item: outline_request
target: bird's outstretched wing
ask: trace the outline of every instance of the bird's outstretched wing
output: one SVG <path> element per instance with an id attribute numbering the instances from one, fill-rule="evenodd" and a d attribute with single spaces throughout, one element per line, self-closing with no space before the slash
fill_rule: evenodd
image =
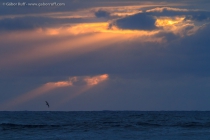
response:
<path id="1" fill-rule="evenodd" d="M 46 101 L 45 101 L 47 106 L 48 106 L 49 109 L 49 103 Z"/>

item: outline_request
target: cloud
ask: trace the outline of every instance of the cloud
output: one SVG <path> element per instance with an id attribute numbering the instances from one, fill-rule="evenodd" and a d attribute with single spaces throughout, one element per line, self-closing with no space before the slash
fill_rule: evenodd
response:
<path id="1" fill-rule="evenodd" d="M 200 21 L 209 20 L 210 18 L 210 13 L 209 11 L 199 10 L 193 10 L 193 9 L 191 10 L 178 8 L 164 7 L 158 7 L 160 8 L 149 9 L 151 10 L 146 10 L 146 13 L 153 16 L 159 16 L 157 17 L 164 16 L 172 17 L 179 16 L 184 16 L 185 18 L 185 20 L 193 20 Z"/>
<path id="2" fill-rule="evenodd" d="M 66 26 L 70 26 L 70 24 L 74 23 L 84 23 L 93 22 L 93 19 L 87 18 L 55 18 L 51 17 L 33 16 L 23 16 L 23 17 L 5 18 L 0 19 L 0 30 L 3 31 L 16 31 L 27 30 L 31 30 L 41 28 L 43 29 L 57 27 L 61 28 Z"/>
<path id="3" fill-rule="evenodd" d="M 178 42 L 173 42 L 175 43 L 171 44 L 171 51 L 173 51 L 177 56 L 178 57 L 183 58 L 182 60 L 182 68 L 180 65 L 179 69 L 182 71 L 179 71 L 187 74 L 187 73 L 191 75 L 202 76 L 200 77 L 207 76 L 207 78 L 210 74 L 209 72 L 210 68 L 208 64 L 210 49 L 208 46 L 210 45 L 210 41 L 209 41 L 208 37 L 210 34 L 210 24 L 205 24 L 207 25 L 202 26 L 194 35 L 183 38 Z"/>
<path id="4" fill-rule="evenodd" d="M 99 22 L 101 22 L 101 19 L 96 19 L 102 17 L 108 17 L 112 14 L 114 14 L 114 11 L 109 12 L 105 10 L 100 10 L 99 8 L 99 10 L 94 13 L 97 18 L 96 18 L 91 17 L 90 12 L 92 10 L 86 10 L 86 14 L 88 11 L 89 13 L 87 17 L 83 17 L 79 16 L 84 15 L 84 11 L 79 11 L 83 13 L 79 13 L 81 14 L 76 16 L 76 12 L 66 12 L 64 16 L 62 18 L 62 14 L 58 13 L 53 14 L 53 13 L 45 14 L 41 16 L 40 14 L 28 15 L 5 16 L 7 17 L 2 16 L 0 20 L 0 31 L 27 30 L 40 28 L 61 27 L 68 24 L 75 23 Z M 210 11 L 193 10 L 181 9 L 177 8 L 165 7 L 158 7 L 160 8 L 156 8 L 145 11 L 147 12 L 139 13 L 135 14 L 135 12 L 130 12 L 134 15 L 128 15 L 125 17 L 119 19 L 115 19 L 110 25 L 110 27 L 115 26 L 116 26 L 121 29 L 140 30 L 153 30 L 157 28 L 155 24 L 157 17 L 166 16 L 172 17 L 177 16 L 185 16 L 185 20 L 193 20 L 200 21 L 209 20 L 210 18 Z M 129 11 L 128 7 L 127 9 L 123 9 L 126 11 Z M 69 17 L 68 16 L 68 15 L 73 15 Z M 111 17 L 114 18 L 118 18 L 116 17 Z"/>
<path id="5" fill-rule="evenodd" d="M 157 28 L 155 25 L 156 20 L 153 16 L 145 14 L 146 13 L 140 13 L 133 15 L 129 16 L 119 19 L 118 19 L 109 25 L 111 26 L 109 27 L 116 26 L 121 29 L 138 30 L 153 30 Z"/>
<path id="6" fill-rule="evenodd" d="M 170 24 L 172 24 L 189 20 L 194 21 L 208 21 L 210 18 L 210 13 L 209 11 L 195 10 L 182 9 L 178 8 L 166 7 L 160 7 L 158 8 L 151 9 L 149 10 L 144 11 L 146 12 L 139 13 L 132 15 L 127 16 L 116 20 L 110 23 L 109 28 L 111 29 L 115 26 L 119 28 L 119 29 L 138 30 L 151 30 L 158 29 L 156 21 L 160 21 L 162 17 L 163 18 L 167 18 L 166 19 L 165 23 Z M 170 23 L 169 20 L 168 22 L 169 18 L 171 18 Z M 178 18 L 182 20 L 177 20 Z"/>
<path id="7" fill-rule="evenodd" d="M 110 13 L 106 11 L 101 10 L 97 10 L 99 11 L 95 12 L 95 15 L 97 18 L 108 17 L 110 16 Z"/>
<path id="8" fill-rule="evenodd" d="M 177 8 L 169 7 L 157 7 L 157 8 L 146 10 L 146 12 L 157 12 L 162 13 L 171 11 L 172 12 L 187 12 L 190 10 Z"/>
<path id="9" fill-rule="evenodd" d="M 45 17 L 17 17 L 15 18 L 4 18 L 0 20 L 0 30 L 6 31 L 21 30 L 30 30 L 38 28 L 43 28 L 48 27 L 48 28 L 54 25 L 54 26 L 60 22 L 56 19 Z"/>
<path id="10" fill-rule="evenodd" d="M 185 20 L 189 20 L 200 21 L 209 21 L 210 19 L 210 14 L 196 14 L 194 15 L 187 15 L 185 18 Z"/>
<path id="11" fill-rule="evenodd" d="M 87 84 L 88 85 L 95 85 L 99 84 L 99 83 L 104 81 L 108 79 L 109 75 L 108 77 L 108 74 L 105 74 L 101 75 L 92 77 L 88 77 L 84 78 L 84 80 Z"/>
<path id="12" fill-rule="evenodd" d="M 72 82 L 68 81 L 60 81 L 58 82 L 52 82 L 46 83 L 46 86 L 59 87 L 61 87 L 72 86 Z"/>
<path id="13" fill-rule="evenodd" d="M 95 86 L 106 80 L 108 80 L 109 75 L 107 74 L 100 74 L 102 75 L 90 76 L 77 76 L 71 77 L 66 81 L 65 81 L 49 82 L 44 85 L 47 86 L 48 86 L 56 88 L 64 87 L 73 86 Z"/>
<path id="14" fill-rule="evenodd" d="M 120 29 L 137 30 L 151 30 L 164 28 L 164 30 L 168 30 L 173 31 L 171 30 L 177 31 L 183 26 L 188 25 L 186 26 L 191 26 L 194 24 L 193 21 L 187 21 L 187 19 L 208 20 L 209 15 L 210 17 L 210 12 L 206 11 L 192 10 L 183 9 L 167 7 L 162 7 L 160 8 L 155 8 L 144 12 L 131 15 L 115 20 L 114 21 L 110 23 L 109 28 L 112 29 L 116 26 Z M 200 16 L 195 16 L 198 15 Z"/>

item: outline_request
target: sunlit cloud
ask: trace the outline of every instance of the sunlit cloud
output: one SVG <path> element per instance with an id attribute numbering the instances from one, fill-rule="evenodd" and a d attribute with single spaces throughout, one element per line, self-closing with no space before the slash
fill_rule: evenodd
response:
<path id="1" fill-rule="evenodd" d="M 168 26 L 180 23 L 184 21 L 185 17 L 178 17 L 172 18 L 174 17 L 170 18 L 172 17 L 162 17 L 157 19 L 155 24 L 157 25 L 155 26 L 161 27 Z"/>
<path id="2" fill-rule="evenodd" d="M 61 81 L 59 82 L 50 82 L 46 84 L 46 86 L 59 87 L 61 87 L 72 86 L 72 82 L 68 81 Z"/>
<path id="3" fill-rule="evenodd" d="M 112 5 L 117 4 L 118 4 L 118 5 L 114 6 L 106 6 L 94 8 L 91 9 L 91 11 L 96 11 L 101 10 L 108 11 L 111 15 L 112 16 L 117 16 L 121 17 L 135 14 L 141 12 L 142 12 L 143 9 L 148 8 L 153 9 L 155 7 L 168 6 L 168 3 L 164 3 L 163 1 L 162 3 L 156 2 L 158 3 L 154 2 L 148 2 L 134 1 L 136 2 L 132 1 L 130 1 L 128 2 L 122 2 L 122 5 L 119 5 L 119 4 L 118 2 L 111 2 L 114 4 Z M 180 4 L 174 3 L 170 3 L 170 6 L 176 6 Z M 124 6 L 123 3 L 125 4 Z"/>
<path id="4" fill-rule="evenodd" d="M 146 10 L 146 12 L 162 12 L 166 10 L 171 11 L 177 11 L 181 12 L 179 11 L 185 12 L 190 11 L 188 9 L 184 9 L 169 7 L 156 7 L 158 8 L 149 9 L 151 10 Z"/>
<path id="5" fill-rule="evenodd" d="M 182 37 L 191 35 L 195 33 L 196 33 L 196 32 L 200 27 L 195 25 L 193 22 L 188 22 L 186 21 L 184 16 L 178 16 L 174 17 L 163 17 L 157 18 L 156 23 L 155 23 L 157 27 L 161 28 L 166 32 L 170 32 L 176 35 L 178 35 Z"/>
<path id="6" fill-rule="evenodd" d="M 99 84 L 99 83 L 104 81 L 108 79 L 108 74 L 104 74 L 102 75 L 91 77 L 87 77 L 83 80 L 89 85 L 95 85 Z"/>

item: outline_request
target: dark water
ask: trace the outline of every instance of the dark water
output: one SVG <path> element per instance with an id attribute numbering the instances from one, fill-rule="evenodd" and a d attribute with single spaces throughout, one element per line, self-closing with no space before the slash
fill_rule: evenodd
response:
<path id="1" fill-rule="evenodd" d="M 203 140 L 210 139 L 210 112 L 200 112 L 196 111 L 186 112 L 175 112 L 177 111 L 169 112 L 152 112 L 130 111 L 109 111 L 67 112 L 32 112 L 27 111 L 23 112 L 0 112 L 0 140 L 20 139 L 21 140 L 39 139 L 48 140 L 46 139 L 55 140 L 126 140 L 151 140 L 149 139 L 160 140 L 164 139 L 167 140 L 174 140 L 178 139 L 185 140 L 187 139 L 192 140 Z"/>

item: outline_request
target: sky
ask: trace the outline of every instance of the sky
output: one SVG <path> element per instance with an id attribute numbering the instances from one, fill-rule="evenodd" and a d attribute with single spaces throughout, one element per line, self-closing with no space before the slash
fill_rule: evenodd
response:
<path id="1" fill-rule="evenodd" d="M 125 0 L 61 0 L 56 2 L 48 0 L 40 0 L 24 2 L 17 0 L 10 1 L 0 0 L 0 111 L 89 111 L 112 110 L 164 111 L 185 110 L 198 110 L 203 111 L 210 110 L 210 9 L 210 0 L 133 0 L 129 1 Z M 49 102 L 50 108 L 46 106 L 45 101 Z"/>

